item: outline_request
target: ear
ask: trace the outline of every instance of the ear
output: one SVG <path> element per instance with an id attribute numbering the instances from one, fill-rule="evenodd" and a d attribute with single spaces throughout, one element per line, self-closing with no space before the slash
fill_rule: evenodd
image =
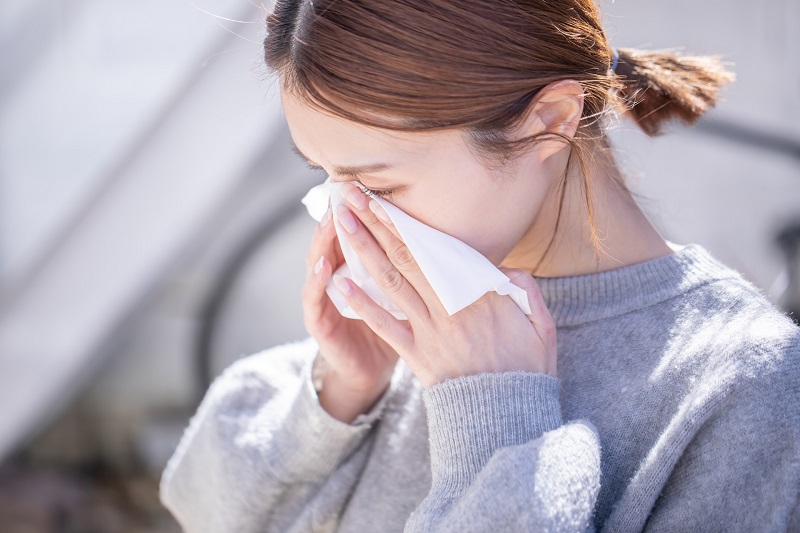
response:
<path id="1" fill-rule="evenodd" d="M 531 102 L 523 119 L 516 129 L 515 137 L 520 138 L 534 135 L 545 131 L 562 134 L 574 139 L 583 110 L 584 100 L 584 91 L 580 83 L 574 80 L 563 80 L 546 85 Z M 539 156 L 543 160 L 564 148 L 566 142 L 556 137 L 545 140 L 536 145 L 535 151 Z"/>

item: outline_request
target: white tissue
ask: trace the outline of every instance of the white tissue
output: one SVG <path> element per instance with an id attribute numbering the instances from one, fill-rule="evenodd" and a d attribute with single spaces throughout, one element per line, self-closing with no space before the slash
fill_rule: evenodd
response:
<path id="1" fill-rule="evenodd" d="M 434 291 L 450 316 L 468 306 L 490 291 L 509 296 L 524 313 L 531 314 L 526 291 L 512 283 L 510 279 L 481 254 L 460 240 L 428 226 L 413 218 L 386 200 L 378 197 L 373 197 L 385 210 Z M 332 209 L 332 217 L 345 262 L 334 273 L 350 278 L 376 302 L 398 319 L 408 319 L 403 311 L 384 293 L 380 290 L 348 241 L 347 235 L 339 223 L 335 207 L 346 202 L 340 192 L 342 182 L 332 182 L 329 176 L 325 182 L 312 188 L 301 201 L 315 220 L 319 221 L 327 210 L 329 198 Z M 347 303 L 344 297 L 335 286 L 331 278 L 326 287 L 327 294 L 342 315 L 349 318 L 360 319 Z M 352 181 L 353 185 L 364 188 L 358 181 Z"/>

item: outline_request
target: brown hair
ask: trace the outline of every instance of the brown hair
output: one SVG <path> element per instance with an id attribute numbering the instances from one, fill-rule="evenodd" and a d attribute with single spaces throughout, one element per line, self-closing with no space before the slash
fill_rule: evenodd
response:
<path id="1" fill-rule="evenodd" d="M 665 122 L 674 118 L 691 125 L 716 102 L 720 87 L 734 79 L 717 57 L 691 57 L 672 52 L 620 49 L 616 73 L 610 70 L 613 53 L 600 23 L 599 13 L 592 0 L 500 0 L 278 0 L 268 18 L 264 50 L 267 67 L 280 73 L 285 88 L 318 108 L 348 120 L 385 129 L 405 131 L 464 129 L 471 148 L 488 164 L 504 162 L 535 142 L 557 135 L 572 147 L 561 185 L 561 205 L 564 199 L 564 181 L 576 156 L 584 177 L 582 184 L 595 251 L 600 246 L 592 220 L 591 185 L 586 177 L 596 155 L 608 155 L 606 150 L 589 150 L 590 146 L 608 148 L 604 134 L 607 115 L 615 109 L 631 117 L 649 135 L 659 134 Z M 515 141 L 507 140 L 507 132 L 520 121 L 531 100 L 548 84 L 566 79 L 578 80 L 584 89 L 584 109 L 575 139 L 548 132 Z"/>

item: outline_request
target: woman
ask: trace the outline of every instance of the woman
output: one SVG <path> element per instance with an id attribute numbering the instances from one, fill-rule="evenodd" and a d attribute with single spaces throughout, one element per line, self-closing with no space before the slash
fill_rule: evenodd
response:
<path id="1" fill-rule="evenodd" d="M 342 276 L 333 281 L 362 320 L 343 318 L 329 300 L 324 288 L 343 261 L 329 212 L 321 222 L 309 248 L 307 280 L 302 296 L 308 339 L 263 351 L 232 364 L 211 386 L 162 477 L 161 499 L 187 531 L 800 531 L 800 379 L 800 331 L 735 271 L 721 264 L 700 246 L 668 244 L 650 224 L 626 188 L 604 132 L 617 109 L 654 135 L 669 118 L 694 123 L 732 78 L 715 59 L 626 49 L 616 52 L 605 36 L 591 1 L 389 0 L 279 0 L 267 20 L 266 63 L 280 76 L 283 107 L 298 152 L 339 182 L 356 181 L 423 223 L 456 237 L 480 252 L 526 292 L 533 312 L 527 316 L 508 298 L 491 292 L 449 317 L 379 205 L 351 184 L 340 185 L 349 203 L 336 214 L 359 258 L 409 320 L 397 320 Z"/>

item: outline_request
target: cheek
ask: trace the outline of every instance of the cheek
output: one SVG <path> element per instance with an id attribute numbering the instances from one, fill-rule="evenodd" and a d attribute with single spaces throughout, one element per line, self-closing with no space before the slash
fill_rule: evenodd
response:
<path id="1" fill-rule="evenodd" d="M 396 197 L 396 205 L 410 215 L 425 224 L 461 240 L 489 259 L 494 265 L 499 265 L 517 243 L 531 224 L 536 196 L 536 182 L 515 169 L 511 173 L 499 176 L 488 174 L 486 169 L 472 161 L 469 155 L 461 155 L 428 162 L 427 168 L 420 168 L 416 185 L 405 194 Z"/>
<path id="2" fill-rule="evenodd" d="M 510 210 L 501 208 L 496 210 L 486 210 L 481 217 L 471 216 L 464 223 L 464 230 L 458 238 L 479 252 L 495 265 L 499 265 L 512 249 L 524 233 L 520 231 L 520 217 Z"/>
<path id="3" fill-rule="evenodd" d="M 398 201 L 398 206 L 410 215 L 425 224 L 454 237 L 469 245 L 497 265 L 504 259 L 516 242 L 517 227 L 520 221 L 519 216 L 515 214 L 516 206 L 510 206 L 507 199 L 495 194 L 467 194 L 462 189 L 461 193 L 452 193 L 444 197 L 440 195 L 430 196 L 426 203 L 417 202 L 414 209 L 404 209 Z"/>

